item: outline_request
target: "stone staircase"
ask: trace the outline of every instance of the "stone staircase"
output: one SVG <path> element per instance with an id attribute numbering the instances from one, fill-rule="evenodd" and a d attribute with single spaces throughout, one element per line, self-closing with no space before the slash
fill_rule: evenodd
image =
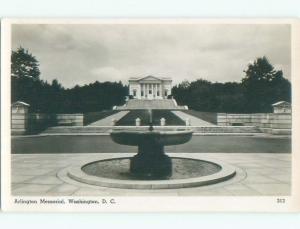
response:
<path id="1" fill-rule="evenodd" d="M 166 131 L 177 130 L 184 130 L 188 128 L 193 130 L 195 134 L 211 135 L 228 134 L 239 134 L 244 135 L 261 133 L 260 129 L 254 126 L 192 126 L 188 127 L 184 126 L 154 126 L 154 130 L 162 130 Z M 58 126 L 56 127 L 51 127 L 40 133 L 44 135 L 59 134 L 73 135 L 80 134 L 108 134 L 113 129 L 126 130 L 130 129 L 131 130 L 146 130 L 149 128 L 146 126 L 138 126 L 140 127 L 132 126 L 75 126 Z"/>
<path id="2" fill-rule="evenodd" d="M 176 101 L 172 99 L 157 99 L 153 100 L 143 99 L 130 99 L 125 105 L 116 107 L 117 110 L 129 110 L 146 109 L 150 109 L 169 110 L 183 110 L 186 108 L 183 106 L 177 106 Z"/>

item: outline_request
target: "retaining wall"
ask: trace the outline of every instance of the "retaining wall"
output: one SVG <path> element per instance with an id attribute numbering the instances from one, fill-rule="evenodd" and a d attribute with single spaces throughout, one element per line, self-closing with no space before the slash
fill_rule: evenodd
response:
<path id="1" fill-rule="evenodd" d="M 218 113 L 217 122 L 219 126 L 255 126 L 259 128 L 263 132 L 273 134 L 291 134 L 292 122 L 292 118 L 291 113 L 267 113 L 245 114 L 236 114 Z"/>
<path id="2" fill-rule="evenodd" d="M 33 113 L 29 113 L 25 110 L 18 110 L 18 112 L 14 112 L 12 109 L 11 118 L 11 131 L 13 135 L 17 135 L 30 134 L 37 133 L 49 127 L 54 126 L 83 126 L 83 114 L 55 114 Z"/>
<path id="3" fill-rule="evenodd" d="M 83 126 L 83 114 L 56 114 L 56 121 L 58 126 L 62 125 L 63 126 Z"/>

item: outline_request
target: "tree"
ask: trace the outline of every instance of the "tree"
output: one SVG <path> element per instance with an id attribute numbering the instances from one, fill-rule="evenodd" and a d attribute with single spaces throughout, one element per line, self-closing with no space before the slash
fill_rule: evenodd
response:
<path id="1" fill-rule="evenodd" d="M 39 100 L 42 87 L 41 81 L 39 80 L 40 72 L 39 68 L 39 64 L 36 58 L 26 50 L 20 46 L 16 51 L 12 51 L 11 56 L 11 75 L 12 97 L 12 102 L 19 100 L 23 101 L 30 104 L 30 109 L 33 110 L 37 109 L 37 104 Z"/>
<path id="2" fill-rule="evenodd" d="M 192 109 L 204 111 L 211 111 L 216 107 L 217 103 L 215 95 L 211 89 L 212 89 L 212 83 L 206 80 L 200 79 L 197 80 L 192 82 L 191 81 L 189 90 L 190 92 L 190 98 L 193 98 L 191 102 L 190 101 L 190 106 Z"/>
<path id="3" fill-rule="evenodd" d="M 283 77 L 283 72 L 280 70 L 275 70 L 274 68 L 265 56 L 255 60 L 253 64 L 249 64 L 247 70 L 245 71 L 246 75 L 244 79 L 242 79 L 242 85 L 245 91 L 244 92 L 246 100 L 246 112 L 271 112 L 272 110 L 271 104 L 272 104 L 280 100 L 290 101 L 291 97 L 290 93 L 291 87 L 290 82 Z"/>
<path id="4" fill-rule="evenodd" d="M 60 83 L 59 83 L 57 79 L 56 79 L 52 80 L 51 88 L 52 86 L 53 90 L 58 91 L 60 91 L 64 89 Z"/>
<path id="5" fill-rule="evenodd" d="M 31 78 L 35 80 L 38 80 L 40 75 L 39 64 L 36 58 L 31 54 L 28 51 L 21 47 L 19 47 L 16 51 L 12 51 L 11 60 L 11 73 L 12 77 L 21 78 Z"/>
<path id="6" fill-rule="evenodd" d="M 186 80 L 183 81 L 183 82 L 178 85 L 174 86 L 172 89 L 172 94 L 176 100 L 178 104 L 182 105 L 186 105 L 188 102 L 190 98 L 190 91 L 189 93 L 190 83 Z"/>
<path id="7" fill-rule="evenodd" d="M 124 86 L 121 81 L 119 82 L 105 82 L 101 83 L 97 81 L 88 85 L 81 86 L 77 85 L 70 89 L 65 89 L 56 78 L 50 83 L 39 78 L 40 76 L 39 63 L 37 59 L 24 48 L 20 47 L 16 51 L 12 51 L 11 56 L 11 87 L 12 94 L 11 98 L 13 102 L 20 100 L 30 104 L 30 111 L 34 112 L 51 113 L 80 113 L 110 109 L 115 105 L 122 105 L 125 101 L 125 96 L 128 95 L 128 86 Z"/>

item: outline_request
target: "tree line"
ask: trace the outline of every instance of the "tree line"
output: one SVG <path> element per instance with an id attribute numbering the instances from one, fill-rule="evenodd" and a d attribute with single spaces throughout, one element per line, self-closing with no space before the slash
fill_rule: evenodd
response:
<path id="1" fill-rule="evenodd" d="M 125 101 L 125 96 L 128 95 L 128 86 L 124 85 L 120 82 L 96 82 L 81 86 L 76 85 L 74 88 L 66 89 L 55 79 L 50 83 L 40 79 L 39 63 L 35 57 L 21 46 L 16 51 L 12 51 L 11 60 L 11 98 L 12 102 L 19 101 L 23 101 L 30 104 L 30 111 L 34 112 L 49 113 L 81 113 L 99 111 L 111 109 L 115 105 L 122 105 Z"/>
<path id="2" fill-rule="evenodd" d="M 185 81 L 177 85 L 172 88 L 172 95 L 180 105 L 187 105 L 191 109 L 200 111 L 211 112 L 245 113 L 272 112 L 272 104 L 281 100 L 291 102 L 291 84 L 287 79 L 283 77 L 283 72 L 280 70 L 275 70 L 274 68 L 266 57 L 262 57 L 256 59 L 253 63 L 249 64 L 247 68 L 244 72 L 246 76 L 239 82 L 227 82 L 223 83 L 215 82 L 211 82 L 206 80 L 200 79 L 191 82 Z"/>
<path id="3" fill-rule="evenodd" d="M 190 109 L 201 111 L 210 112 L 250 113 L 261 112 L 272 112 L 271 104 L 280 100 L 291 101 L 291 85 L 289 81 L 283 77 L 282 71 L 276 71 L 265 56 L 257 59 L 245 69 L 245 77 L 239 82 L 228 82 L 224 83 L 212 82 L 203 79 L 199 79 L 191 82 L 185 81 L 177 85 L 172 88 L 172 94 L 179 105 L 188 105 Z M 81 113 L 99 111 L 111 109 L 115 105 L 121 105 L 125 103 L 125 99 L 128 94 L 128 86 L 124 85 L 120 82 L 96 82 L 81 86 L 76 85 L 75 87 L 67 89 L 62 86 L 56 79 L 50 83 L 40 79 L 39 61 L 33 55 L 20 46 L 16 51 L 12 51 L 11 58 L 11 98 L 12 102 L 20 100 L 30 104 L 30 109 L 32 112 L 55 113 Z"/>

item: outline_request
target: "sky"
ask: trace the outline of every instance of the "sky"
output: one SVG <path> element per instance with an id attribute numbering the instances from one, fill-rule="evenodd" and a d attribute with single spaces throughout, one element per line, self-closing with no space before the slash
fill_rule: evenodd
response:
<path id="1" fill-rule="evenodd" d="M 174 85 L 186 80 L 192 81 L 200 78 L 215 82 L 240 82 L 245 75 L 243 71 L 258 57 L 266 56 L 275 68 L 283 71 L 284 77 L 291 79 L 291 37 L 289 25 L 255 24 L 134 24 L 33 24 L 14 24 L 12 28 L 12 49 L 15 50 L 21 46 L 26 49 L 36 57 L 40 64 L 41 78 L 50 82 L 56 78 L 65 88 L 92 83 L 96 81 L 102 82 L 107 81 L 121 81 L 127 84 L 129 77 L 143 77 L 149 75 L 160 77 L 171 77 Z"/>

